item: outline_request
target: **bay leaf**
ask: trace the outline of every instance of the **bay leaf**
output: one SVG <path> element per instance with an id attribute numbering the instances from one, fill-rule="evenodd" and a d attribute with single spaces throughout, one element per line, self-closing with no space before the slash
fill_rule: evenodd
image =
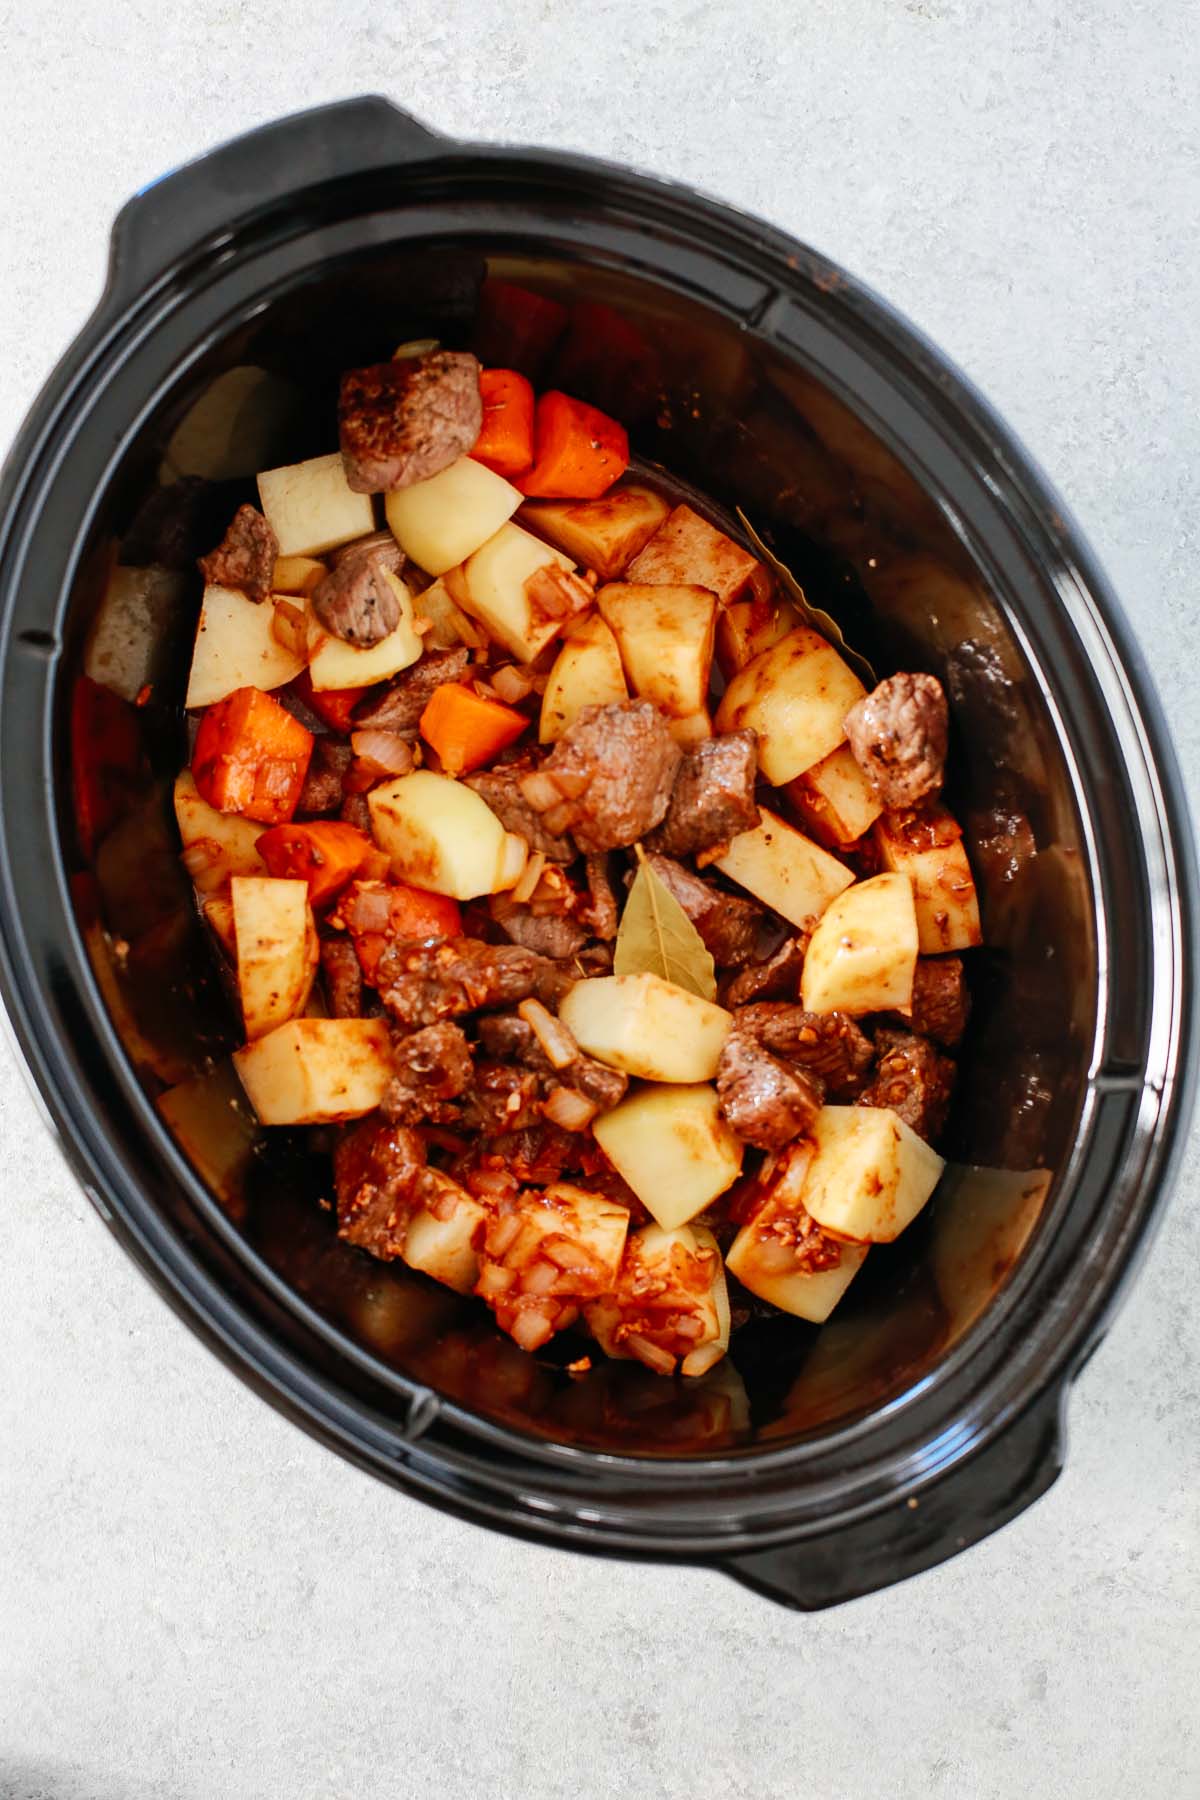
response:
<path id="1" fill-rule="evenodd" d="M 877 678 L 866 658 L 848 645 L 836 620 L 828 613 L 809 602 L 802 587 L 790 570 L 765 544 L 754 530 L 740 507 L 737 511 L 739 520 L 756 553 L 773 571 L 781 586 L 807 625 L 832 643 L 869 690 L 876 686 Z"/>
<path id="2" fill-rule="evenodd" d="M 622 914 L 614 948 L 613 969 L 616 975 L 652 973 L 710 1002 L 716 999 L 717 987 L 713 959 L 686 913 L 643 857 L 639 846 L 639 866 Z"/>

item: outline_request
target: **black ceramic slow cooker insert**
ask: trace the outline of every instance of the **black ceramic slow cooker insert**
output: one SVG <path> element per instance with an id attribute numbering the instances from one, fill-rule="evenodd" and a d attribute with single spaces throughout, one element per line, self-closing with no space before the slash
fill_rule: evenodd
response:
<path id="1" fill-rule="evenodd" d="M 694 193 L 574 156 L 457 145 L 372 98 L 305 114 L 242 138 L 141 193 L 117 219 L 107 292 L 33 407 L 0 483 L 0 966 L 10 1018 L 67 1154 L 104 1219 L 189 1324 L 270 1401 L 364 1468 L 463 1517 L 580 1550 L 715 1564 L 793 1606 L 821 1607 L 931 1566 L 1010 1519 L 1048 1487 L 1061 1467 L 1064 1399 L 1147 1242 L 1188 1107 L 1193 867 L 1177 774 L 1137 652 L 1093 559 L 1045 480 L 960 374 L 881 302 L 802 244 Z M 186 746 L 181 700 L 200 588 L 192 558 L 214 542 L 256 471 L 331 448 L 337 374 L 418 336 L 520 362 L 490 296 L 514 282 L 569 309 L 569 331 L 539 375 L 623 416 L 637 453 L 744 513 L 877 666 L 931 669 L 952 695 L 955 812 L 966 819 L 989 945 L 973 958 L 975 1018 L 950 1131 L 950 1168 L 928 1213 L 896 1246 L 875 1251 L 833 1319 L 821 1330 L 781 1316 L 745 1326 L 722 1365 L 694 1384 L 610 1362 L 573 1375 L 553 1353 L 530 1358 L 492 1329 L 479 1306 L 342 1245 L 319 1199 L 328 1174 L 302 1134 L 257 1134 L 229 1074 L 232 1020 L 178 863 L 169 791 Z"/>

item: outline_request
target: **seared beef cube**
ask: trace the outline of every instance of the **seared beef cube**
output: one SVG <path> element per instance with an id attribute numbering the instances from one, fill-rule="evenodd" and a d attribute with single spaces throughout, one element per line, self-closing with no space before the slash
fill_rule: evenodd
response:
<path id="1" fill-rule="evenodd" d="M 884 1029 L 877 1032 L 876 1045 L 879 1058 L 871 1083 L 858 1098 L 859 1105 L 892 1109 L 918 1135 L 933 1145 L 945 1126 L 956 1072 L 954 1062 L 940 1053 L 930 1041 L 910 1033 Z"/>
<path id="2" fill-rule="evenodd" d="M 681 864 L 659 854 L 646 857 L 650 867 L 672 894 L 694 925 L 719 968 L 739 967 L 770 953 L 775 947 L 781 927 L 772 916 L 751 899 L 729 894 L 693 873 Z"/>
<path id="3" fill-rule="evenodd" d="M 477 1022 L 477 1033 L 480 1045 L 488 1057 L 498 1060 L 518 1062 L 529 1062 L 534 1053 L 541 1055 L 535 1035 L 527 1021 L 515 1013 L 501 1012 L 482 1015 Z M 543 1059 L 541 1066 L 546 1068 L 550 1065 Z"/>
<path id="4" fill-rule="evenodd" d="M 541 1117 L 540 1104 L 545 1084 L 543 1078 L 529 1068 L 505 1063 L 480 1061 L 476 1067 L 473 1083 L 464 1101 L 463 1120 L 468 1127 L 486 1137 L 494 1137 L 500 1133 L 523 1130 L 538 1123 Z"/>
<path id="5" fill-rule="evenodd" d="M 469 654 L 464 647 L 446 650 L 429 650 L 415 663 L 396 676 L 382 695 L 360 708 L 355 719 L 355 727 L 387 730 L 409 737 L 415 736 L 422 715 L 434 691 L 444 683 L 460 681 L 468 668 Z"/>
<path id="6" fill-rule="evenodd" d="M 911 1029 L 916 1035 L 931 1038 L 951 1050 L 960 1043 L 965 1031 L 970 1009 L 970 997 L 966 987 L 963 961 L 958 955 L 938 958 L 919 957 L 916 964 L 911 1011 Z"/>
<path id="7" fill-rule="evenodd" d="M 352 940 L 344 934 L 321 937 L 319 949 L 324 988 L 330 1013 L 334 1018 L 355 1018 L 363 1015 L 363 979 L 361 966 Z"/>
<path id="8" fill-rule="evenodd" d="M 220 545 L 200 560 L 199 567 L 207 583 L 240 590 L 252 601 L 260 603 L 268 599 L 272 591 L 274 566 L 278 551 L 278 540 L 266 518 L 251 505 L 242 505 L 238 509 Z"/>
<path id="9" fill-rule="evenodd" d="M 842 1013 L 817 1014 L 787 1003 L 762 1002 L 740 1008 L 734 1015 L 736 1029 L 751 1032 L 766 1049 L 822 1079 L 831 1099 L 854 1098 L 860 1090 L 874 1054 L 871 1043 L 854 1019 Z"/>
<path id="10" fill-rule="evenodd" d="M 392 1045 L 395 1074 L 380 1104 L 385 1117 L 407 1124 L 452 1122 L 458 1117 L 456 1109 L 448 1104 L 466 1092 L 474 1076 L 470 1047 L 461 1029 L 450 1021 L 444 1021 L 410 1033 L 393 1032 Z"/>
<path id="11" fill-rule="evenodd" d="M 646 836 L 665 816 L 682 754 L 655 706 L 646 700 L 584 707 L 539 769 L 522 780 L 522 791 L 553 834 L 571 832 L 580 850 L 589 855 L 629 845 Z"/>
<path id="12" fill-rule="evenodd" d="M 773 956 L 762 962 L 743 967 L 725 989 L 722 1004 L 731 1009 L 758 1001 L 792 999 L 799 995 L 801 977 L 809 938 L 807 934 L 788 937 Z"/>
<path id="13" fill-rule="evenodd" d="M 343 559 L 323 577 L 311 595 L 311 609 L 326 632 L 358 648 L 370 647 L 391 634 L 399 623 L 401 613 L 400 602 L 387 576 L 387 561 L 375 552 Z"/>
<path id="14" fill-rule="evenodd" d="M 479 436 L 483 419 L 478 360 L 469 353 L 436 351 L 422 357 L 400 359 L 348 372 L 342 376 L 339 400 L 339 439 L 347 482 L 353 491 L 363 493 L 390 492 L 427 480 L 470 451 Z"/>
<path id="15" fill-rule="evenodd" d="M 706 739 L 686 753 L 677 774 L 666 817 L 649 840 L 653 847 L 671 856 L 680 858 L 726 842 L 759 824 L 760 812 L 753 798 L 757 768 L 757 739 L 754 731 L 742 730 Z"/>
<path id="16" fill-rule="evenodd" d="M 559 961 L 569 958 L 587 942 L 587 931 L 571 917 L 553 913 L 536 914 L 526 905 L 516 901 L 505 893 L 492 897 L 489 909 L 491 917 L 512 942 L 543 956 Z"/>
<path id="17" fill-rule="evenodd" d="M 482 797 L 507 830 L 525 839 L 532 853 L 540 853 L 549 861 L 562 864 L 572 863 L 576 855 L 575 847 L 566 836 L 549 831 L 538 813 L 523 795 L 520 784 L 522 776 L 531 771 L 531 764 L 523 762 L 473 774 L 465 778 L 465 784 Z"/>
<path id="18" fill-rule="evenodd" d="M 494 946 L 475 939 L 459 938 L 422 943 L 405 942 L 388 944 L 379 958 L 375 984 L 390 1013 L 401 1023 L 415 1029 L 486 1007 L 509 1005 L 530 996 L 545 960 L 518 946 Z"/>
<path id="19" fill-rule="evenodd" d="M 365 793 L 350 792 L 345 795 L 339 810 L 339 817 L 343 822 L 351 824 L 370 837 L 372 830 L 372 820 L 368 801 Z"/>
<path id="20" fill-rule="evenodd" d="M 903 808 L 915 805 L 941 788 L 948 740 L 948 715 L 944 691 L 935 677 L 926 674 L 900 673 L 881 682 L 851 708 L 844 723 L 852 754 L 886 808 Z"/>
<path id="21" fill-rule="evenodd" d="M 338 812 L 342 805 L 344 796 L 343 779 L 350 766 L 353 754 L 349 746 L 326 736 L 317 736 L 315 740 L 305 780 L 297 806 L 298 814 L 324 816 Z"/>
<path id="22" fill-rule="evenodd" d="M 589 900 L 580 912 L 580 918 L 594 936 L 605 941 L 615 938 L 619 923 L 619 909 L 609 870 L 609 858 L 605 855 L 594 855 L 586 858 L 586 876 L 589 892 Z"/>
<path id="23" fill-rule="evenodd" d="M 628 1077 L 579 1050 L 570 1065 L 555 1069 L 546 1056 L 531 1026 L 520 1015 L 503 1013 L 483 1016 L 478 1023 L 478 1033 L 481 1045 L 490 1057 L 521 1063 L 558 1085 L 578 1092 L 603 1111 L 611 1110 L 623 1098 L 628 1086 Z"/>
<path id="24" fill-rule="evenodd" d="M 339 1236 L 384 1260 L 401 1256 L 412 1216 L 423 1207 L 438 1178 L 426 1166 L 425 1146 L 415 1131 L 372 1115 L 340 1136 L 333 1156 Z"/>
<path id="25" fill-rule="evenodd" d="M 717 1087 L 722 1114 L 735 1133 L 745 1141 L 765 1150 L 777 1150 L 809 1130 L 823 1102 L 823 1091 L 819 1079 L 799 1069 L 792 1068 L 760 1046 L 751 1032 L 733 1029 L 723 1047 L 717 1071 Z"/>
<path id="26" fill-rule="evenodd" d="M 603 1111 L 609 1111 L 623 1099 L 628 1087 L 628 1076 L 581 1051 L 576 1060 L 558 1072 L 560 1084 L 580 1094 Z"/>

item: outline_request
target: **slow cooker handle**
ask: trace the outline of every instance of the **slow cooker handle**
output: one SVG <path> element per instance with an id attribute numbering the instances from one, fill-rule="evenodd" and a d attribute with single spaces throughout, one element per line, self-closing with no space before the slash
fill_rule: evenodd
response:
<path id="1" fill-rule="evenodd" d="M 1051 1486 L 1063 1468 L 1065 1390 L 1046 1394 L 984 1450 L 960 1465 L 941 1481 L 912 1495 L 900 1495 L 890 1507 L 828 1534 L 725 1560 L 721 1566 L 737 1579 L 761 1593 L 794 1609 L 813 1612 L 874 1592 L 938 1565 L 1013 1520 Z"/>
<path id="2" fill-rule="evenodd" d="M 380 96 L 366 96 L 299 113 L 242 135 L 152 183 L 124 205 L 113 225 L 106 301 L 119 307 L 156 285 L 184 259 L 228 234 L 235 225 L 287 196 L 326 181 L 339 180 L 432 157 L 445 149 L 450 142 Z"/>

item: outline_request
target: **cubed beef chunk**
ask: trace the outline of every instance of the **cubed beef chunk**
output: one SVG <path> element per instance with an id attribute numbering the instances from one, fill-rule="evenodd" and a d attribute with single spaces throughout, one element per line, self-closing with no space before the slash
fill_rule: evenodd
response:
<path id="1" fill-rule="evenodd" d="M 926 674 L 900 673 L 883 681 L 851 709 L 844 722 L 852 755 L 887 808 L 911 807 L 938 790 L 942 784 L 948 737 L 948 717 L 945 696 L 937 678 Z"/>
<path id="2" fill-rule="evenodd" d="M 359 959 L 351 939 L 343 934 L 333 934 L 321 937 L 319 949 L 323 983 L 330 1013 L 334 1018 L 353 1018 L 363 1016 L 363 977 Z"/>
<path id="3" fill-rule="evenodd" d="M 685 754 L 676 777 L 665 819 L 648 839 L 651 846 L 673 857 L 683 857 L 726 842 L 759 824 L 760 813 L 753 796 L 757 769 L 757 737 L 753 731 L 741 730 L 704 740 Z"/>
<path id="4" fill-rule="evenodd" d="M 338 814 L 342 821 L 353 825 L 370 837 L 372 830 L 372 820 L 366 793 L 353 792 L 345 794 Z"/>
<path id="5" fill-rule="evenodd" d="M 609 1110 L 620 1102 L 627 1090 L 629 1078 L 580 1050 L 569 1065 L 556 1070 L 544 1053 L 531 1026 L 517 1014 L 503 1013 L 482 1016 L 478 1022 L 479 1041 L 488 1056 L 498 1060 L 520 1062 L 551 1082 L 578 1092 L 602 1110 Z"/>
<path id="6" fill-rule="evenodd" d="M 385 1117 L 405 1124 L 453 1122 L 459 1114 L 449 1103 L 463 1095 L 472 1082 L 473 1066 L 470 1048 L 460 1027 L 446 1020 L 413 1032 L 393 1031 L 392 1048 L 395 1073 L 380 1104 Z"/>
<path id="7" fill-rule="evenodd" d="M 311 595 L 312 611 L 327 633 L 358 648 L 370 647 L 391 634 L 399 623 L 401 612 L 400 601 L 388 578 L 388 564 L 380 553 L 366 553 L 341 560 L 324 576 Z"/>
<path id="8" fill-rule="evenodd" d="M 353 759 L 353 754 L 349 746 L 323 735 L 316 738 L 297 808 L 298 813 L 321 816 L 334 814 L 341 808 L 344 796 L 343 779 Z"/>
<path id="9" fill-rule="evenodd" d="M 491 916 L 510 941 L 543 956 L 560 961 L 570 957 L 582 948 L 587 941 L 588 933 L 575 919 L 560 913 L 534 913 L 529 906 L 513 900 L 509 894 L 493 896 L 489 908 Z"/>
<path id="10" fill-rule="evenodd" d="M 722 1002 L 728 1008 L 740 1007 L 756 1001 L 794 999 L 798 994 L 809 937 L 807 933 L 788 937 L 775 953 L 764 961 L 747 965 L 741 968 L 725 989 Z"/>
<path id="11" fill-rule="evenodd" d="M 750 1032 L 764 1048 L 822 1079 L 831 1099 L 853 1098 L 861 1089 L 874 1056 L 872 1044 L 853 1018 L 837 1012 L 822 1014 L 809 1012 L 797 1004 L 761 1002 L 738 1009 L 734 1015 L 736 1029 Z"/>
<path id="12" fill-rule="evenodd" d="M 339 1236 L 382 1259 L 394 1259 L 402 1254 L 410 1221 L 437 1184 L 437 1175 L 426 1167 L 425 1147 L 415 1131 L 372 1114 L 340 1137 L 333 1155 Z"/>
<path id="13" fill-rule="evenodd" d="M 260 603 L 268 599 L 272 591 L 274 566 L 278 551 L 278 541 L 272 528 L 264 516 L 251 505 L 242 505 L 238 509 L 221 543 L 198 563 L 206 582 L 242 591 L 249 600 Z"/>
<path id="14" fill-rule="evenodd" d="M 525 1130 L 541 1120 L 541 1103 L 545 1082 L 533 1069 L 508 1063 L 480 1061 L 476 1067 L 473 1083 L 464 1101 L 463 1120 L 468 1127 L 489 1138 L 505 1132 Z"/>
<path id="15" fill-rule="evenodd" d="M 911 1012 L 911 1029 L 916 1035 L 930 1038 L 947 1048 L 955 1048 L 963 1038 L 970 1011 L 970 998 L 966 985 L 962 958 L 957 955 L 937 958 L 919 957 L 916 964 Z"/>
<path id="16" fill-rule="evenodd" d="M 785 928 L 775 917 L 750 899 L 727 893 L 674 860 L 658 854 L 650 854 L 646 860 L 691 920 L 719 968 L 734 968 L 770 955 L 779 944 L 780 935 Z"/>
<path id="17" fill-rule="evenodd" d="M 581 851 L 588 855 L 630 845 L 647 835 L 665 817 L 681 754 L 656 707 L 645 700 L 584 707 L 540 769 L 522 780 L 522 791 L 553 834 L 570 832 Z"/>
<path id="18" fill-rule="evenodd" d="M 859 1095 L 858 1104 L 892 1109 L 916 1134 L 932 1144 L 940 1135 L 946 1122 L 955 1076 L 955 1065 L 928 1040 L 907 1032 L 880 1029 L 875 1040 L 878 1060 L 870 1085 Z"/>
<path id="19" fill-rule="evenodd" d="M 615 938 L 619 923 L 619 908 L 611 876 L 608 855 L 594 855 L 587 857 L 585 866 L 589 897 L 579 913 L 580 919 L 594 936 L 606 942 Z"/>
<path id="20" fill-rule="evenodd" d="M 520 784 L 522 776 L 530 772 L 532 764 L 523 762 L 479 772 L 466 777 L 464 783 L 482 797 L 507 830 L 524 838 L 532 853 L 540 853 L 550 862 L 565 864 L 572 862 L 576 855 L 575 847 L 567 837 L 550 831 L 535 808 L 525 799 Z"/>
<path id="21" fill-rule="evenodd" d="M 342 378 L 339 401 L 339 440 L 348 485 L 358 493 L 392 492 L 428 479 L 449 466 L 473 447 L 483 426 L 478 361 L 471 353 L 436 351 L 419 358 L 406 358 L 347 372 Z"/>
<path id="22" fill-rule="evenodd" d="M 747 1142 L 765 1150 L 777 1150 L 809 1130 L 824 1100 L 820 1080 L 801 1069 L 792 1068 L 760 1046 L 752 1032 L 733 1029 L 726 1040 L 718 1065 L 717 1086 L 721 1111 L 733 1131 Z"/>
<path id="23" fill-rule="evenodd" d="M 510 1005 L 532 994 L 546 959 L 515 945 L 494 946 L 468 937 L 419 943 L 390 943 L 379 956 L 375 983 L 386 1006 L 397 1022 L 415 1029 L 486 1007 Z"/>
<path id="24" fill-rule="evenodd" d="M 362 704 L 355 718 L 356 727 L 387 730 L 409 737 L 416 735 L 419 722 L 434 691 L 444 683 L 460 681 L 468 668 L 469 653 L 463 646 L 455 649 L 427 651 L 417 662 L 397 675 L 381 695 Z"/>

